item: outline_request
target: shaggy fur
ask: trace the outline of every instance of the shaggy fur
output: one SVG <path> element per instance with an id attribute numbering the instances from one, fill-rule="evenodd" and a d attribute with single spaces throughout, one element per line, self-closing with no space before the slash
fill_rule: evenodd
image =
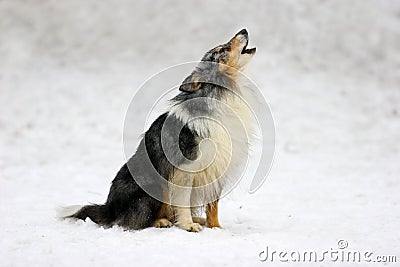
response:
<path id="1" fill-rule="evenodd" d="M 218 200 L 227 184 L 235 180 L 236 172 L 246 158 L 248 147 L 248 136 L 251 129 L 251 112 L 242 97 L 239 74 L 245 67 L 255 53 L 255 48 L 247 49 L 248 35 L 247 30 L 241 30 L 228 43 L 218 46 L 206 53 L 197 67 L 184 81 L 180 87 L 180 93 L 172 99 L 169 111 L 159 116 L 146 132 L 135 153 L 119 171 L 112 183 L 106 203 L 101 205 L 73 206 L 62 209 L 58 215 L 63 218 L 89 219 L 107 228 L 117 224 L 127 229 L 141 229 L 152 226 L 161 227 L 168 227 L 176 223 L 183 229 L 196 232 L 201 230 L 203 225 L 210 227 L 220 227 L 218 217 Z M 206 218 L 195 217 L 199 207 L 206 207 Z"/>

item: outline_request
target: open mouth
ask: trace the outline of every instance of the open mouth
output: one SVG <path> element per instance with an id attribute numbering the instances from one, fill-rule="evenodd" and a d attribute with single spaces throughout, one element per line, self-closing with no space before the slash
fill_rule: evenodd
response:
<path id="1" fill-rule="evenodd" d="M 256 52 L 256 48 L 254 47 L 255 48 L 251 48 L 247 49 L 248 43 L 248 38 L 246 42 L 246 43 L 241 52 L 241 54 L 254 54 Z"/>

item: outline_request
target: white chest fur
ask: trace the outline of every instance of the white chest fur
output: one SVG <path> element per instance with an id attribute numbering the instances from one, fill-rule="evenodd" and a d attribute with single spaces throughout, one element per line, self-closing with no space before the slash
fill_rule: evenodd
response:
<path id="1" fill-rule="evenodd" d="M 250 107 L 242 97 L 238 95 L 230 95 L 220 101 L 210 100 L 210 104 L 213 108 L 213 112 L 197 118 L 190 118 L 184 110 L 176 106 L 172 112 L 184 122 L 188 123 L 189 127 L 201 135 L 198 139 L 199 146 L 198 159 L 177 167 L 170 181 L 176 185 L 191 188 L 190 206 L 201 206 L 219 198 L 224 188 L 229 184 L 234 184 L 240 177 L 240 171 L 247 160 L 249 140 L 252 132 L 252 115 Z M 172 191 L 170 196 L 173 203 L 180 193 Z"/>

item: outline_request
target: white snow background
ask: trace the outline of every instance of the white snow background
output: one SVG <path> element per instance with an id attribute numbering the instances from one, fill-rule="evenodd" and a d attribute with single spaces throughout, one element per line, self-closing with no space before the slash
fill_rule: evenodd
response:
<path id="1" fill-rule="evenodd" d="M 321 252 L 337 248 L 337 240 L 347 240 L 349 250 L 370 251 L 377 255 L 395 255 L 400 258 L 400 1 L 151 1 L 98 1 L 92 0 L 44 1 L 2 0 L 0 7 L 0 266 L 261 266 L 281 264 L 288 266 L 339 266 L 341 262 L 299 263 L 261 262 L 258 254 L 268 246 L 270 250 Z M 199 60 L 208 49 L 225 42 L 242 28 L 248 28 L 251 46 L 257 46 L 257 53 L 249 67 L 249 76 L 258 84 L 270 105 L 276 122 L 276 154 L 273 167 L 265 184 L 254 194 L 248 194 L 246 182 L 220 203 L 220 219 L 223 229 L 205 229 L 199 233 L 188 233 L 177 228 L 124 231 L 118 227 L 104 229 L 91 222 L 58 221 L 54 211 L 61 205 L 105 202 L 111 180 L 124 162 L 122 134 L 125 113 L 134 93 L 145 80 L 160 70 L 178 63 Z M 350 266 L 361 264 L 345 263 Z"/>

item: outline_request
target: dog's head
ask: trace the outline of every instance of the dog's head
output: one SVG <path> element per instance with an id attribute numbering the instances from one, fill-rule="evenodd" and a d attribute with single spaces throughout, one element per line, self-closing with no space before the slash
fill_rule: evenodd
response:
<path id="1" fill-rule="evenodd" d="M 224 44 L 218 46 L 212 49 L 206 53 L 202 59 L 202 61 L 207 62 L 212 62 L 228 66 L 235 69 L 242 70 L 249 62 L 256 52 L 256 48 L 252 48 L 248 49 L 247 47 L 249 40 L 248 33 L 246 29 L 244 29 L 239 32 L 228 42 Z"/>
<path id="2" fill-rule="evenodd" d="M 247 29 L 243 29 L 236 34 L 231 40 L 208 51 L 203 57 L 197 69 L 188 77 L 184 81 L 180 88 L 181 91 L 190 92 L 196 91 L 201 88 L 202 82 L 209 81 L 216 75 L 224 75 L 230 77 L 231 79 L 237 76 L 238 71 L 242 71 L 250 61 L 256 52 L 256 48 L 247 48 L 249 40 Z"/>

